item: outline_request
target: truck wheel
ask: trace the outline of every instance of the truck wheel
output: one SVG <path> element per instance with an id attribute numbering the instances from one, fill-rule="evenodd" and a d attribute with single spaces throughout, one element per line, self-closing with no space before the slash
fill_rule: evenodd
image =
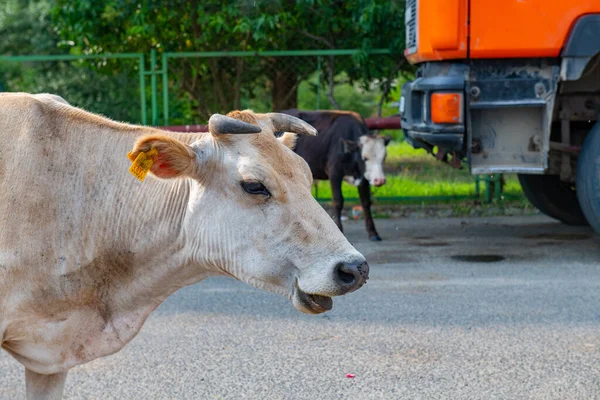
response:
<path id="1" fill-rule="evenodd" d="M 577 186 L 577 194 L 581 208 L 589 223 L 596 233 L 600 233 L 600 123 L 596 123 L 585 139 L 583 146 L 578 158 L 576 182 Z"/>
<path id="2" fill-rule="evenodd" d="M 580 207 L 576 191 L 571 185 L 561 182 L 559 176 L 555 175 L 534 175 L 518 174 L 519 180 L 524 193 L 531 204 L 544 214 L 570 225 L 587 225 L 588 223 Z"/>

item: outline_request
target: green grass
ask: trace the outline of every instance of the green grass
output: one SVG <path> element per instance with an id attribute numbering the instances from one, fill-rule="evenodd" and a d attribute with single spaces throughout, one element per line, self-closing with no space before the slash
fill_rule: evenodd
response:
<path id="1" fill-rule="evenodd" d="M 378 188 L 372 188 L 372 192 L 375 199 L 380 198 L 401 197 L 405 198 L 444 197 L 443 201 L 448 201 L 448 197 L 476 196 L 475 177 L 469 171 L 467 166 L 463 164 L 463 169 L 457 169 L 438 161 L 424 150 L 420 149 L 415 149 L 408 143 L 401 141 L 394 141 L 387 147 L 388 153 L 385 165 L 387 183 L 383 186 Z M 503 192 L 509 197 L 518 197 L 522 195 L 520 185 L 515 174 L 506 174 L 505 179 L 505 184 Z M 321 199 L 331 199 L 331 189 L 328 181 L 316 181 L 312 191 L 314 195 Z M 342 186 L 342 193 L 345 199 L 358 198 L 358 193 L 356 188 L 344 182 Z M 483 197 L 486 184 L 482 181 L 480 185 L 480 193 Z M 418 202 L 423 199 L 413 199 Z"/>
<path id="2" fill-rule="evenodd" d="M 476 192 L 475 189 L 475 179 L 472 177 L 470 181 L 455 181 L 431 179 L 424 179 L 420 176 L 408 176 L 401 173 L 394 175 L 387 175 L 387 181 L 385 185 L 377 188 L 372 188 L 372 193 L 375 198 L 380 197 L 413 197 L 446 196 L 474 196 Z M 519 195 L 521 188 L 516 178 L 506 177 L 506 183 L 504 187 L 504 193 L 511 195 Z M 328 181 L 316 181 L 316 184 L 319 198 L 331 198 L 331 189 Z M 358 194 L 357 189 L 353 186 L 343 182 L 342 187 L 342 193 L 345 198 L 357 198 Z M 484 186 L 482 181 L 480 190 L 483 194 Z M 313 195 L 316 195 L 315 189 L 313 187 Z"/>
<path id="3" fill-rule="evenodd" d="M 469 183 L 463 182 L 436 181 L 430 182 L 423 181 L 417 177 L 412 177 L 399 175 L 388 175 L 386 184 L 378 188 L 372 188 L 373 197 L 391 197 L 438 196 L 462 196 L 475 194 L 475 187 L 474 182 Z M 317 181 L 318 198 L 331 198 L 331 193 L 330 185 L 328 181 Z M 343 181 L 342 188 L 342 193 L 345 198 L 354 198 L 358 197 L 357 189 Z"/>

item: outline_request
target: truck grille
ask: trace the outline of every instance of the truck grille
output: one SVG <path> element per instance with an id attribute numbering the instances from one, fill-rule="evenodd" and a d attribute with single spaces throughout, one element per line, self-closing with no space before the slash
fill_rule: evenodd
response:
<path id="1" fill-rule="evenodd" d="M 406 0 L 405 21 L 406 48 L 408 53 L 412 53 L 416 52 L 417 48 L 417 0 Z"/>

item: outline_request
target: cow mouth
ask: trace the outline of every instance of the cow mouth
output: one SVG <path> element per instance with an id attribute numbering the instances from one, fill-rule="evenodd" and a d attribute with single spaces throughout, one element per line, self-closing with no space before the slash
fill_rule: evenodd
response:
<path id="1" fill-rule="evenodd" d="M 323 313 L 332 309 L 333 302 L 331 297 L 321 295 L 306 293 L 299 288 L 297 278 L 294 284 L 294 288 L 292 296 L 292 303 L 297 310 L 308 314 L 318 314 Z"/>

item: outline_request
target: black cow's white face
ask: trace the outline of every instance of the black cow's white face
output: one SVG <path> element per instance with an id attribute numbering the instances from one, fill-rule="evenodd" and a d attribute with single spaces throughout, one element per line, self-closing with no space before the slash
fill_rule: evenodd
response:
<path id="1" fill-rule="evenodd" d="M 344 176 L 344 181 L 355 186 L 359 186 L 363 179 L 367 179 L 372 186 L 382 186 L 386 181 L 384 173 L 383 166 L 386 156 L 386 147 L 391 138 L 378 135 L 366 135 L 361 136 L 358 143 L 351 141 L 343 140 L 343 149 L 348 161 L 352 164 L 352 173 Z"/>
<path id="2" fill-rule="evenodd" d="M 365 166 L 364 178 L 368 180 L 370 184 L 377 187 L 383 185 L 386 181 L 383 166 L 387 154 L 386 151 L 386 147 L 390 140 L 389 137 L 385 137 L 378 135 L 365 135 L 360 137 L 360 149 L 361 157 L 364 162 Z"/>

